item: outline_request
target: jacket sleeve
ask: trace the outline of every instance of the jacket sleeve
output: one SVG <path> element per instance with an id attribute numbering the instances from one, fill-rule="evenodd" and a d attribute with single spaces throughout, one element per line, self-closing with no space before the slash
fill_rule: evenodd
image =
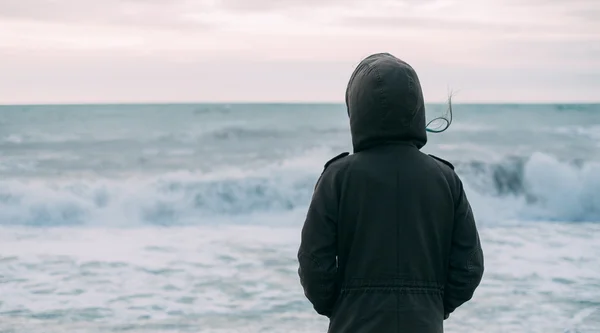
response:
<path id="1" fill-rule="evenodd" d="M 332 173 L 325 172 L 317 182 L 301 234 L 301 241 L 298 253 L 299 268 L 298 272 L 305 296 L 312 304 L 318 314 L 329 317 L 338 295 L 337 276 L 337 222 L 338 200 L 337 191 L 335 187 L 334 177 Z"/>
<path id="2" fill-rule="evenodd" d="M 461 181 L 456 176 L 457 184 L 458 199 L 455 203 L 455 209 L 454 224 L 448 274 L 445 287 L 444 298 L 445 319 L 457 308 L 471 299 L 482 278 L 484 270 L 484 263 L 483 254 L 477 229 L 473 213 L 467 198 Z"/>

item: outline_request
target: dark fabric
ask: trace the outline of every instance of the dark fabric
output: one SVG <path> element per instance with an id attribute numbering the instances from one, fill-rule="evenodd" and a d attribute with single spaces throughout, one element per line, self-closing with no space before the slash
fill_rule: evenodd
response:
<path id="1" fill-rule="evenodd" d="M 410 141 L 419 149 L 427 143 L 426 122 L 424 100 L 419 79 L 413 68 L 406 63 L 388 54 L 376 54 L 367 58 L 360 63 L 350 78 L 346 93 L 346 101 L 350 122 L 354 153 L 382 143 L 401 141 Z"/>
<path id="2" fill-rule="evenodd" d="M 298 256 L 300 280 L 307 298 L 313 305 L 316 312 L 330 319 L 329 332 L 376 333 L 401 332 L 443 333 L 443 320 L 463 303 L 471 299 L 483 275 L 483 255 L 473 215 L 460 179 L 448 164 L 422 153 L 419 149 L 426 143 L 425 118 L 422 95 L 415 72 L 406 64 L 387 54 L 370 56 L 359 65 L 349 84 L 347 100 L 355 152 L 349 156 L 341 155 L 327 165 L 316 185 L 303 228 Z"/>

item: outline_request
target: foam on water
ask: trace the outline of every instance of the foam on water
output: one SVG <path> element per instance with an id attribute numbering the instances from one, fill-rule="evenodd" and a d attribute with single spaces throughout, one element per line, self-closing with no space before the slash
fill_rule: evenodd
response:
<path id="1" fill-rule="evenodd" d="M 483 218 L 487 219 L 542 220 L 565 221 L 573 222 L 588 221 L 600 222 L 600 195 L 598 191 L 600 187 L 600 164 L 594 163 L 587 163 L 583 165 L 559 160 L 547 154 L 536 153 L 526 159 L 509 158 L 499 162 L 486 164 L 475 162 L 459 165 L 458 171 L 466 184 L 466 189 L 475 211 Z"/>
<path id="2" fill-rule="evenodd" d="M 209 223 L 219 216 L 236 216 L 258 212 L 267 213 L 293 210 L 308 203 L 317 175 L 314 171 L 323 166 L 319 164 L 326 152 L 317 149 L 306 156 L 299 156 L 254 170 L 230 168 L 208 173 L 179 171 L 156 177 L 131 176 L 125 182 L 120 179 L 44 179 L 8 180 L 0 181 L 0 224 L 53 226 L 58 225 L 113 225 L 161 224 L 168 225 Z"/>
<path id="3" fill-rule="evenodd" d="M 8 319 L 2 321 L 5 328 L 20 326 L 28 331 L 60 332 L 69 329 L 78 329 L 82 332 L 125 329 L 191 332 L 206 327 L 215 331 L 244 332 L 276 332 L 325 331 L 327 322 L 314 315 L 298 284 L 296 253 L 299 240 L 299 227 L 281 228 L 227 225 L 218 227 L 133 228 L 0 228 L 0 266 L 3 272 L 3 282 L 0 287 L 4 302 L 0 306 L 0 315 Z M 600 224 L 582 224 L 538 223 L 528 227 L 514 226 L 490 227 L 482 230 L 482 240 L 485 246 L 487 270 L 481 287 L 472 301 L 456 312 L 446 324 L 448 332 L 545 332 L 582 325 L 592 314 L 591 309 L 600 306 L 599 250 L 600 246 L 591 235 L 600 233 Z M 284 214 L 280 219 L 295 218 Z"/>
<path id="4" fill-rule="evenodd" d="M 167 225 L 204 224 L 215 223 L 218 217 L 230 217 L 251 214 L 266 214 L 298 210 L 307 206 L 322 165 L 331 155 L 327 150 L 319 149 L 254 170 L 232 167 L 207 173 L 180 171 L 158 176 L 133 176 L 124 181 L 120 179 L 50 179 L 0 180 L 0 225 L 41 225 L 45 226 L 66 225 L 127 226 L 144 224 Z M 470 162 L 457 165 L 476 213 L 480 219 L 497 221 L 500 213 L 503 220 L 511 219 L 573 221 L 600 221 L 600 166 L 593 163 L 578 165 L 560 161 L 546 154 L 537 153 L 526 159 L 509 159 L 492 163 Z"/>

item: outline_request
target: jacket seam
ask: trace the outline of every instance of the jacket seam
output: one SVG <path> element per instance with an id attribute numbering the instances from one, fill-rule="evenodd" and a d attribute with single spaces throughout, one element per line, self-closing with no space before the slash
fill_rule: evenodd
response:
<path id="1" fill-rule="evenodd" d="M 353 287 L 344 287 L 340 289 L 341 293 L 345 294 L 358 292 L 369 293 L 373 293 L 390 292 L 404 294 L 433 294 L 444 295 L 444 287 L 437 287 L 439 288 L 432 287 L 428 288 L 424 287 L 406 286 L 387 286 L 383 285 L 381 286 L 375 286 Z"/>
<path id="2" fill-rule="evenodd" d="M 477 278 L 472 275 L 475 271 L 475 270 L 473 266 L 473 262 L 475 261 L 475 257 L 480 250 L 481 252 L 481 246 L 477 246 L 477 247 L 469 252 L 467 263 L 467 269 L 469 273 L 470 277 L 469 281 L 469 285 L 472 286 L 474 285 Z"/>
<path id="3" fill-rule="evenodd" d="M 388 116 L 390 111 L 388 107 L 387 106 L 387 102 L 386 97 L 384 91 L 383 84 L 379 70 L 376 66 L 371 67 L 374 71 L 377 78 L 378 88 L 378 92 L 380 96 L 380 104 L 383 109 L 387 111 L 382 115 L 381 120 L 381 125 L 385 124 L 385 120 Z"/>
<path id="4" fill-rule="evenodd" d="M 346 282 L 341 286 L 344 288 L 353 288 L 389 286 L 396 287 L 423 288 L 444 289 L 444 284 L 437 281 L 415 280 L 410 280 L 394 278 L 375 279 L 363 278 L 354 278 Z"/>
<path id="5" fill-rule="evenodd" d="M 436 167 L 440 172 L 444 178 L 445 181 L 449 189 L 450 189 L 450 185 L 448 179 L 447 175 L 446 177 L 446 173 L 443 169 L 442 166 L 439 165 L 440 162 L 436 161 L 438 160 L 433 159 L 434 164 L 435 162 Z M 428 156 L 428 158 L 432 158 L 430 157 Z"/>

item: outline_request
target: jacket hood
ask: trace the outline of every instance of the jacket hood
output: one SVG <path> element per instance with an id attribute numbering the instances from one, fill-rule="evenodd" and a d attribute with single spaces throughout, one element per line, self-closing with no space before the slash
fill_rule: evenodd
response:
<path id="1" fill-rule="evenodd" d="M 419 79 L 414 69 L 405 62 L 387 53 L 379 53 L 367 57 L 357 66 L 350 79 L 346 93 L 346 103 L 349 117 L 354 153 L 363 150 L 379 145 L 397 142 L 410 142 L 420 149 L 426 144 L 427 140 L 424 100 Z"/>

